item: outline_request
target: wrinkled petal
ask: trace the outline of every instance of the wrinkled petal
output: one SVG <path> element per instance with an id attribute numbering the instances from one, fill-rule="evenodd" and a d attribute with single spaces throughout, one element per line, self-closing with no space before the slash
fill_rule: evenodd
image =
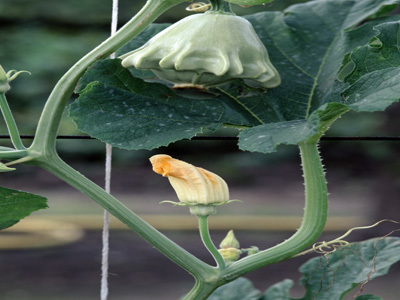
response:
<path id="1" fill-rule="evenodd" d="M 204 169 L 196 167 L 190 164 L 173 158 L 167 155 L 160 154 L 162 155 L 156 155 L 150 158 L 154 171 L 159 174 L 168 178 L 177 195 L 179 200 L 182 202 L 193 204 L 207 204 L 228 201 L 229 199 L 229 193 L 227 185 L 223 179 L 217 175 Z"/>

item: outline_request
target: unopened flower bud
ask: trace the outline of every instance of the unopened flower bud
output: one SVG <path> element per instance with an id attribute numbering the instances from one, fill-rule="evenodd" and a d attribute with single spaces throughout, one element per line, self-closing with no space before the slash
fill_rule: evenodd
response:
<path id="1" fill-rule="evenodd" d="M 5 71 L 1 65 L 0 66 L 0 93 L 6 93 L 10 88 L 9 82 L 10 82 L 16 78 L 22 73 L 26 73 L 30 74 L 30 72 L 26 71 L 20 71 L 18 72 L 14 70 L 12 70 L 7 73 Z"/>
<path id="2" fill-rule="evenodd" d="M 226 262 L 228 263 L 237 261 L 239 259 L 241 252 L 241 250 L 234 248 L 225 248 L 221 249 L 218 249 L 218 251 Z"/>
<path id="3" fill-rule="evenodd" d="M 8 78 L 7 74 L 1 65 L 0 66 L 0 93 L 6 93 L 10 88 L 9 84 L 8 83 Z"/>
<path id="4" fill-rule="evenodd" d="M 247 250 L 247 254 L 248 256 L 258 253 L 260 251 L 258 247 L 254 246 L 253 246 L 248 249 Z"/>
<path id="5" fill-rule="evenodd" d="M 233 230 L 230 230 L 226 236 L 222 241 L 219 246 L 219 247 L 223 249 L 228 248 L 234 248 L 238 249 L 240 248 L 240 244 L 238 240 L 236 238 L 234 234 Z"/>
<path id="6" fill-rule="evenodd" d="M 7 74 L 1 65 L 0 66 L 0 82 L 6 82 L 8 78 L 7 75 Z"/>

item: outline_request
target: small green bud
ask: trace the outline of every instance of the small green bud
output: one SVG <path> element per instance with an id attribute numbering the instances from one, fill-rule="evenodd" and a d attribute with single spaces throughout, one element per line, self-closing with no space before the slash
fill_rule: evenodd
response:
<path id="1" fill-rule="evenodd" d="M 226 236 L 222 241 L 219 246 L 222 249 L 233 248 L 238 249 L 240 248 L 240 244 L 238 240 L 236 238 L 234 234 L 233 230 L 230 230 Z"/>
<path id="2" fill-rule="evenodd" d="M 6 73 L 2 66 L 0 64 L 0 93 L 6 93 L 10 88 L 9 82 L 10 82 L 16 78 L 22 73 L 26 73 L 30 74 L 30 72 L 26 71 L 20 71 L 18 72 L 14 70 L 12 70 Z"/>
<path id="3" fill-rule="evenodd" d="M 8 80 L 7 74 L 6 73 L 2 66 L 0 64 L 0 82 L 4 82 Z"/>
<path id="4" fill-rule="evenodd" d="M 1 65 L 0 66 L 0 93 L 6 93 L 10 88 L 9 84 L 8 83 L 8 77 L 5 71 Z"/>
<path id="5" fill-rule="evenodd" d="M 259 252 L 259 248 L 255 246 L 253 246 L 248 249 L 247 250 L 247 255 L 249 256 L 255 254 Z"/>
<path id="6" fill-rule="evenodd" d="M 241 252 L 241 250 L 234 248 L 225 248 L 221 249 L 218 249 L 218 251 L 226 262 L 228 263 L 237 261 L 239 259 Z"/>

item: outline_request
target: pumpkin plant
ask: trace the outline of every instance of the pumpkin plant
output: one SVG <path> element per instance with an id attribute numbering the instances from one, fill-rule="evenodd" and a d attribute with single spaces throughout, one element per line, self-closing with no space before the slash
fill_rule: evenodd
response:
<path id="1" fill-rule="evenodd" d="M 324 229 L 327 217 L 327 189 L 325 175 L 317 145 L 332 123 L 347 111 L 366 112 L 381 111 L 400 98 L 399 15 L 388 15 L 399 3 L 395 0 L 316 0 L 290 7 L 283 12 L 263 12 L 243 17 L 235 16 L 231 9 L 231 3 L 243 5 L 263 4 L 266 0 L 211 0 L 208 6 L 210 10 L 185 18 L 173 25 L 151 23 L 164 12 L 185 0 L 148 0 L 145 6 L 119 31 L 81 59 L 60 79 L 49 96 L 39 121 L 33 143 L 27 147 L 23 144 L 5 97 L 11 82 L 21 72 L 0 70 L 0 105 L 14 147 L 0 147 L 0 159 L 9 162 L 0 164 L 0 171 L 12 171 L 12 167 L 21 163 L 36 166 L 48 171 L 91 198 L 195 278 L 195 286 L 183 299 L 289 299 L 290 280 L 280 283 L 261 294 L 240 277 L 256 269 L 295 257 L 315 242 Z M 242 249 L 231 231 L 218 250 L 209 236 L 207 217 L 216 211 L 216 206 L 230 202 L 228 188 L 224 180 L 215 174 L 163 155 L 151 158 L 155 172 L 168 176 L 182 203 L 189 206 L 191 212 L 198 216 L 200 232 L 203 242 L 215 259 L 216 266 L 205 263 L 156 230 L 112 196 L 63 161 L 56 151 L 56 139 L 61 117 L 73 92 L 80 96 L 69 107 L 69 115 L 80 130 L 115 147 L 131 150 L 154 149 L 182 139 L 190 139 L 204 131 L 228 127 L 237 129 L 240 150 L 267 153 L 274 152 L 279 145 L 295 145 L 299 148 L 305 184 L 305 206 L 302 224 L 292 237 L 269 249 Z M 303 299 L 338 299 L 364 280 L 385 274 L 390 266 L 400 259 L 397 253 L 400 246 L 398 238 L 362 242 L 357 245 L 343 246 L 343 250 L 326 255 L 326 270 L 323 262 L 312 260 L 302 267 L 306 294 Z M 0 227 L 5 228 L 46 205 L 44 198 L 1 188 Z M 349 271 L 337 269 L 340 279 L 331 273 L 332 264 L 346 260 L 345 265 L 358 270 L 359 276 L 352 278 Z M 364 296 L 358 299 L 379 299 L 374 296 Z M 118 58 L 112 59 L 106 57 L 115 52 Z M 352 247 L 358 247 L 358 256 L 352 256 L 355 252 Z M 361 260 L 367 262 L 361 266 L 355 262 Z M 314 272 L 319 265 L 321 273 Z"/>

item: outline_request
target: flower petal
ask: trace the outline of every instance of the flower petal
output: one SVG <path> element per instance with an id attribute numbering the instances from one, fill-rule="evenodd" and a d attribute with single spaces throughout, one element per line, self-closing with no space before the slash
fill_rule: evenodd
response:
<path id="1" fill-rule="evenodd" d="M 219 202 L 223 202 L 229 200 L 229 193 L 227 185 L 223 179 L 217 175 L 204 169 L 196 167 L 190 164 L 173 158 L 167 155 L 160 154 L 150 158 L 154 171 L 163 176 L 167 176 L 179 199 L 182 202 L 193 204 L 207 204 Z"/>

